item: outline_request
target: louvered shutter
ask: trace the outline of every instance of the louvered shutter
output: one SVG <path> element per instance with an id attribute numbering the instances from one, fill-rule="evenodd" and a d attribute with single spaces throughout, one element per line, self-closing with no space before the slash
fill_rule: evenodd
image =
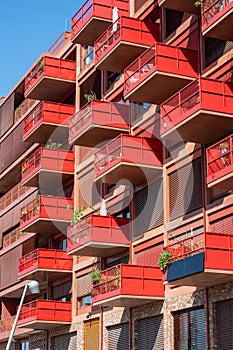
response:
<path id="1" fill-rule="evenodd" d="M 107 269 L 120 264 L 129 264 L 129 256 L 125 256 L 123 257 L 118 259 L 114 258 L 107 258 L 106 269 L 107 267 Z"/>
<path id="2" fill-rule="evenodd" d="M 136 263 L 138 265 L 144 265 L 157 267 L 158 266 L 158 262 L 161 252 L 162 254 L 163 248 L 163 244 L 157 244 L 143 250 L 135 253 Z"/>
<path id="3" fill-rule="evenodd" d="M 233 299 L 231 299 L 222 301 L 216 303 L 216 313 L 217 345 L 217 349 L 220 350 L 228 350 L 232 349 L 233 345 Z"/>
<path id="4" fill-rule="evenodd" d="M 231 215 L 224 217 L 212 222 L 211 223 L 211 231 L 214 232 L 218 233 L 233 234 L 233 216 Z"/>
<path id="5" fill-rule="evenodd" d="M 206 350 L 206 327 L 205 308 L 199 308 L 197 309 L 192 309 L 183 311 L 179 311 L 174 313 L 174 342 L 176 350 Z"/>
<path id="6" fill-rule="evenodd" d="M 134 236 L 137 236 L 146 232 L 154 228 L 163 224 L 163 192 L 162 179 L 153 183 L 139 191 L 135 193 L 135 225 Z"/>
<path id="7" fill-rule="evenodd" d="M 72 332 L 74 333 L 65 334 L 53 337 L 52 338 L 51 340 L 52 350 L 77 350 L 77 334 L 76 332 Z"/>
<path id="8" fill-rule="evenodd" d="M 77 278 L 77 297 L 80 297 L 91 294 L 92 288 L 92 281 L 90 276 L 88 275 L 90 274 L 87 274 L 83 276 Z"/>
<path id="9" fill-rule="evenodd" d="M 161 315 L 157 315 L 159 316 L 154 316 L 149 318 L 141 319 L 137 321 L 138 340 L 137 343 L 138 343 L 137 350 L 163 350 L 164 348 L 164 344 L 163 323 L 163 316 Z"/>
<path id="10" fill-rule="evenodd" d="M 202 183 L 201 162 L 201 158 L 196 158 L 193 162 L 189 163 L 169 174 L 169 205 L 170 219 L 172 220 L 179 217 L 198 209 L 202 207 Z"/>
<path id="11" fill-rule="evenodd" d="M 129 350 L 129 323 L 124 323 L 116 325 L 107 327 L 108 333 L 108 350 Z"/>

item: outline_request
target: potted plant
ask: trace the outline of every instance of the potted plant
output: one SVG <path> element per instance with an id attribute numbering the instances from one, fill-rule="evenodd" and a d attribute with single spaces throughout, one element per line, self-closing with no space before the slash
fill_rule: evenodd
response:
<path id="1" fill-rule="evenodd" d="M 95 268 L 97 269 L 93 269 L 89 274 L 90 278 L 91 277 L 93 284 L 95 284 L 99 282 L 101 277 L 101 273 L 99 268 Z"/>
<path id="2" fill-rule="evenodd" d="M 166 250 L 162 252 L 159 258 L 158 263 L 159 266 L 161 270 L 164 274 L 166 272 L 168 265 L 170 262 L 171 254 Z"/>

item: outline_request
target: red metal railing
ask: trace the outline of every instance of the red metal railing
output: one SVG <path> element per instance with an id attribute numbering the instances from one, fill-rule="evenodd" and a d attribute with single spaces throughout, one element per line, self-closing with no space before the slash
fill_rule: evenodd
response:
<path id="1" fill-rule="evenodd" d="M 227 172 L 231 170 L 233 165 L 233 135 L 231 135 L 211 146 L 206 150 L 207 162 L 207 176 L 208 178 L 209 176 L 211 180 L 212 175 L 218 175 L 218 172 L 223 172 L 221 171 Z"/>
<path id="2" fill-rule="evenodd" d="M 43 110 L 43 102 L 40 102 L 31 112 L 24 120 L 24 134 L 28 132 L 35 124 L 39 124 L 37 123 L 42 120 Z"/>
<path id="3" fill-rule="evenodd" d="M 217 14 L 221 12 L 226 9 L 227 6 L 231 3 L 232 3 L 232 0 L 213 0 L 209 1 L 205 0 L 201 2 L 202 20 L 202 24 L 208 24 L 208 21 L 214 17 Z"/>
<path id="4" fill-rule="evenodd" d="M 123 160 L 137 164 L 155 165 L 160 166 L 162 165 L 161 161 L 162 161 L 161 147 L 160 143 L 156 140 L 150 140 L 142 138 L 129 135 L 124 135 L 122 134 L 117 137 L 108 143 L 98 151 L 95 153 L 94 162 L 94 166 L 95 176 L 98 176 L 100 172 L 104 171 L 103 169 L 111 163 L 115 161 Z"/>
<path id="5" fill-rule="evenodd" d="M 29 270 L 33 270 L 38 268 L 42 269 L 65 270 L 65 271 L 72 270 L 72 257 L 67 256 L 66 251 L 51 249 L 39 248 L 26 255 L 19 259 L 18 274 L 20 276 L 27 272 Z"/>
<path id="6" fill-rule="evenodd" d="M 90 17 L 94 16 L 110 20 L 112 19 L 112 10 L 115 6 L 120 10 L 124 10 L 129 1 L 127 0 L 105 0 L 104 2 L 100 0 L 87 0 L 83 5 L 72 18 L 72 37 L 74 37 L 82 28 L 89 19 Z"/>
<path id="7" fill-rule="evenodd" d="M 100 282 L 97 284 L 93 285 L 93 294 L 95 295 L 99 295 L 113 291 L 121 288 L 121 277 L 122 279 L 121 270 L 121 266 L 123 265 L 118 265 L 113 267 L 106 270 L 100 272 Z"/>
<path id="8" fill-rule="evenodd" d="M 18 324 L 23 324 L 34 320 L 34 321 L 38 320 L 42 321 L 65 322 L 71 322 L 71 314 L 72 306 L 71 302 L 65 302 L 53 300 L 36 300 L 23 305 L 19 316 L 19 320 Z"/>
<path id="9" fill-rule="evenodd" d="M 53 53 L 53 54 L 58 52 L 70 39 L 71 33 L 66 31 L 64 32 L 63 32 L 55 42 L 48 50 L 48 52 Z"/>
<path id="10" fill-rule="evenodd" d="M 156 43 L 144 52 L 131 64 L 125 69 L 124 74 L 124 89 L 126 93 L 137 85 L 143 79 L 151 74 L 154 70 L 159 69 L 160 71 L 169 72 L 176 74 L 181 74 L 185 76 L 197 76 L 197 53 L 195 50 L 187 49 L 159 43 Z"/>
<path id="11" fill-rule="evenodd" d="M 25 99 L 15 111 L 15 118 L 14 116 L 15 122 L 22 118 L 36 102 L 40 102 L 38 100 L 30 99 Z"/>
<path id="12" fill-rule="evenodd" d="M 22 163 L 22 179 L 26 177 L 27 177 L 28 173 L 29 174 L 36 169 L 39 169 L 41 165 L 41 159 L 43 152 L 43 148 L 40 149 L 38 149 L 35 153 Z"/>
<path id="13" fill-rule="evenodd" d="M 154 27 L 152 28 L 148 27 L 144 22 L 134 18 L 126 17 L 121 17 L 109 27 L 96 41 L 94 45 L 95 47 L 95 63 L 97 63 L 102 57 L 106 55 L 106 51 L 112 48 L 110 47 L 116 46 L 119 40 L 127 41 L 131 43 L 146 45 L 150 46 L 154 41 L 159 41 L 159 29 L 158 25 L 154 23 Z"/>
<path id="14" fill-rule="evenodd" d="M 130 121 L 130 110 L 129 106 L 112 102 L 96 101 L 92 100 L 89 104 L 86 105 L 70 118 L 69 131 L 69 141 L 71 142 L 73 138 L 83 131 L 84 125 L 89 126 L 91 123 L 99 125 L 107 126 L 111 127 L 128 128 Z"/>
<path id="15" fill-rule="evenodd" d="M 102 216 L 98 215 L 90 214 L 73 225 L 68 227 L 67 231 L 68 245 L 68 251 L 80 246 L 92 240 L 95 242 L 101 242 L 116 243 L 120 242 L 123 244 L 128 244 L 129 240 L 129 219 L 107 216 Z"/>

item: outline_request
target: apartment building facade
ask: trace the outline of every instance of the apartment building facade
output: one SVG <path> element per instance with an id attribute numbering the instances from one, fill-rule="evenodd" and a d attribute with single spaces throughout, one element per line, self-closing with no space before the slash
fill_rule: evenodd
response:
<path id="1" fill-rule="evenodd" d="M 233 219 L 233 27 L 233 2 L 229 0 L 196 2 L 192 1 L 150 0 L 87 0 L 71 19 L 71 30 L 62 34 L 50 49 L 42 54 L 0 104 L 0 302 L 0 349 L 5 349 L 24 288 L 32 280 L 39 281 L 40 293 L 36 295 L 27 293 L 19 317 L 12 345 L 14 350 L 155 350 L 224 350 L 233 348 Z"/>

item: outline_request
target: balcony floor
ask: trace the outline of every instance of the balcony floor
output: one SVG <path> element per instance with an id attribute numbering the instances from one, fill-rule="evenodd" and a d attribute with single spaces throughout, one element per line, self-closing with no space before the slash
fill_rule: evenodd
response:
<path id="1" fill-rule="evenodd" d="M 102 242 L 96 242 L 92 241 L 75 248 L 71 250 L 67 253 L 68 255 L 87 256 L 106 257 L 114 255 L 120 253 L 125 250 L 129 248 L 129 245 L 123 244 L 118 244 L 114 243 L 114 244 Z"/>
<path id="2" fill-rule="evenodd" d="M 98 37 L 104 33 L 112 22 L 110 19 L 95 17 L 91 17 L 89 21 L 82 27 L 72 39 L 72 42 L 77 43 L 84 45 L 93 45 L 93 44 Z"/>
<path id="3" fill-rule="evenodd" d="M 63 185 L 61 184 L 64 183 L 73 177 L 73 173 L 68 173 L 56 171 L 41 169 L 39 169 L 39 170 L 30 176 L 30 173 L 28 176 L 25 180 L 26 181 L 22 181 L 22 185 L 27 186 L 45 188 L 49 186 L 50 190 L 51 189 L 57 188 Z"/>
<path id="4" fill-rule="evenodd" d="M 29 271 L 21 272 L 20 277 L 18 274 L 18 278 L 21 280 L 25 279 L 36 280 L 40 283 L 40 282 L 47 281 L 53 281 L 68 276 L 66 275 L 73 272 L 70 270 L 63 270 L 47 269 L 43 269 L 37 268 L 32 271 Z"/>
<path id="5" fill-rule="evenodd" d="M 65 233 L 66 233 L 67 226 L 71 223 L 69 221 L 52 219 L 52 218 L 45 219 L 41 218 L 36 218 L 36 219 L 30 222 L 19 229 L 23 232 L 35 232 L 39 233 L 48 234 L 56 233 L 59 231 Z"/>
<path id="6" fill-rule="evenodd" d="M 230 10 L 221 15 L 219 12 L 218 20 L 217 18 L 215 21 L 213 17 L 213 21 L 209 20 L 209 22 L 212 22 L 212 24 L 206 25 L 203 26 L 203 29 L 202 34 L 207 36 L 221 40 L 228 40 L 232 41 L 233 39 L 233 5 Z"/>
<path id="7" fill-rule="evenodd" d="M 233 169 L 228 171 L 227 170 L 228 168 L 226 167 L 225 169 L 227 172 L 228 173 L 223 176 L 220 176 L 214 180 L 208 183 L 208 188 L 216 188 L 214 187 L 221 189 L 232 190 L 233 186 Z"/>
<path id="8" fill-rule="evenodd" d="M 136 295 L 115 295 L 117 296 L 107 298 L 103 300 L 99 301 L 93 301 L 94 306 L 100 305 L 101 306 L 120 307 L 134 307 L 145 304 L 154 302 L 157 300 L 162 300 L 165 298 L 159 297 L 142 296 Z"/>
<path id="9" fill-rule="evenodd" d="M 52 137 L 55 137 L 57 141 L 67 139 L 68 137 L 69 129 L 67 125 L 63 125 L 59 124 L 59 125 L 55 124 L 43 123 L 44 122 L 40 123 L 34 128 L 25 133 L 23 137 L 23 141 L 31 142 L 35 143 L 46 144 L 48 140 Z"/>
<path id="10" fill-rule="evenodd" d="M 70 322 L 52 321 L 44 320 L 46 321 L 40 320 L 32 320 L 27 322 L 25 319 L 23 323 L 19 323 L 23 321 L 18 321 L 17 327 L 20 328 L 26 328 L 42 330 L 51 329 L 55 327 L 63 326 L 66 325 L 70 325 Z"/>

